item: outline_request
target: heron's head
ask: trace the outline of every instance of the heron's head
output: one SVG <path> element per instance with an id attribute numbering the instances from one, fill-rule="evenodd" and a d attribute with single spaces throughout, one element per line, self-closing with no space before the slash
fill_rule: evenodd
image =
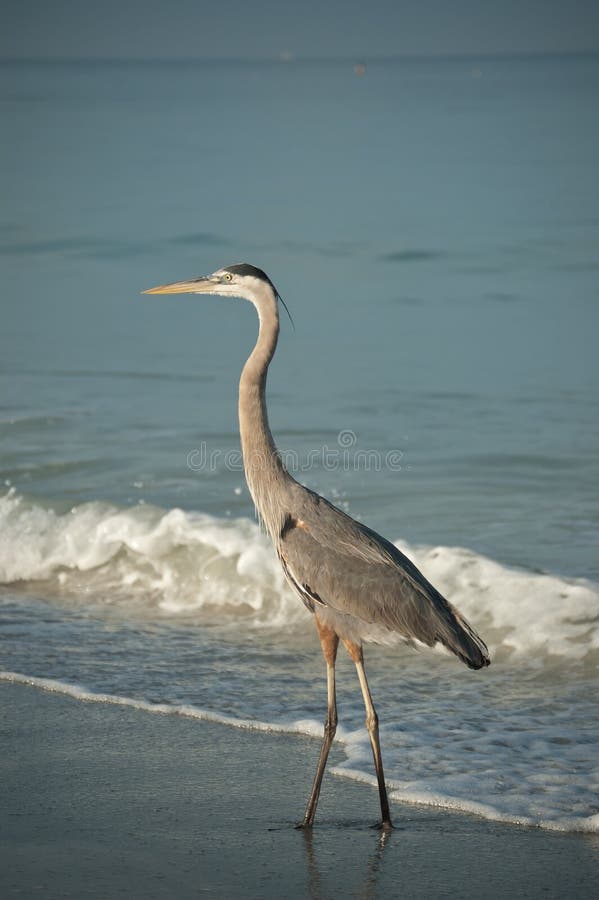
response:
<path id="1" fill-rule="evenodd" d="M 246 263 L 241 263 L 222 268 L 207 276 L 199 276 L 189 280 L 165 284 L 143 291 L 144 294 L 169 294 L 192 293 L 244 298 L 254 303 L 260 316 L 265 308 L 273 304 L 276 312 L 276 301 L 280 300 L 288 315 L 293 327 L 293 320 L 285 303 L 272 282 L 263 270 Z"/>
<path id="2" fill-rule="evenodd" d="M 263 292 L 266 285 L 270 288 L 276 297 L 278 293 L 266 273 L 260 269 L 245 263 L 223 267 L 209 276 L 200 276 L 187 280 L 161 285 L 144 291 L 145 294 L 178 294 L 182 293 L 205 294 L 224 296 L 240 297 L 254 301 L 257 296 Z"/>

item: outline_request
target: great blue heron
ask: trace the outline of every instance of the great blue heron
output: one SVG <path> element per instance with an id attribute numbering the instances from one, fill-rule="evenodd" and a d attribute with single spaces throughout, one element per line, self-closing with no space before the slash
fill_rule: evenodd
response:
<path id="1" fill-rule="evenodd" d="M 432 586 L 411 561 L 390 542 L 299 483 L 285 470 L 269 428 L 265 397 L 267 370 L 276 349 L 279 330 L 278 291 L 264 271 L 247 264 L 236 264 L 218 270 L 211 275 L 156 287 L 144 292 L 150 294 L 194 293 L 244 298 L 254 303 L 260 321 L 258 340 L 243 369 L 239 386 L 239 421 L 245 476 L 259 517 L 272 539 L 288 582 L 314 617 L 327 667 L 328 704 L 322 745 L 314 782 L 301 827 L 312 827 L 326 763 L 337 725 L 335 663 L 340 638 L 356 666 L 366 710 L 366 724 L 373 752 L 384 829 L 392 828 L 381 755 L 377 717 L 364 670 L 362 645 L 364 641 L 387 642 L 394 638 L 428 645 L 443 644 L 473 670 L 490 664 L 487 646 L 457 610 Z"/>

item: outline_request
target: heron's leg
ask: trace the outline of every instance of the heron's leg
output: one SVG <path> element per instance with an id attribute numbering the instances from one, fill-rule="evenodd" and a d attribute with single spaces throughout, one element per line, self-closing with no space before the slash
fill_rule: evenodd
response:
<path id="1" fill-rule="evenodd" d="M 377 714 L 373 704 L 364 668 L 362 646 L 351 641 L 344 640 L 344 644 L 350 656 L 355 663 L 364 701 L 366 712 L 366 727 L 368 731 L 372 748 L 378 785 L 382 819 L 382 827 L 387 830 L 393 827 L 391 821 L 380 746 Z"/>
<path id="2" fill-rule="evenodd" d="M 327 714 L 324 726 L 324 736 L 312 789 L 305 813 L 303 821 L 299 827 L 311 827 L 313 823 L 320 792 L 322 780 L 332 742 L 336 733 L 337 719 L 335 677 L 335 664 L 339 640 L 337 634 L 331 629 L 319 622 L 318 617 L 315 617 L 324 657 L 327 665 L 327 693 L 328 699 Z"/>

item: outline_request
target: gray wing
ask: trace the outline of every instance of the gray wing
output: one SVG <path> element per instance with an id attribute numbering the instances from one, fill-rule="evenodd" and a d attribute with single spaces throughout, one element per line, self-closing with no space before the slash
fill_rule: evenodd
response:
<path id="1" fill-rule="evenodd" d="M 427 580 L 412 562 L 390 542 L 362 524 L 357 522 L 317 494 L 297 485 L 292 498 L 293 513 L 287 515 L 277 543 L 277 550 L 287 578 L 309 609 L 313 611 L 322 605 L 363 622 L 383 627 L 408 639 L 416 639 L 430 646 L 440 641 L 474 669 L 488 664 L 488 652 L 484 643 L 458 612 Z"/>

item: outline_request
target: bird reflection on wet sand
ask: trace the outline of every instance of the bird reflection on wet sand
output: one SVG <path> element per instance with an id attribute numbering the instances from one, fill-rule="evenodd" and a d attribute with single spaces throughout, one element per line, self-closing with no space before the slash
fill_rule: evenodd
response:
<path id="1" fill-rule="evenodd" d="M 392 830 L 382 830 L 377 833 L 373 833 L 373 847 L 370 855 L 363 860 L 364 874 L 363 880 L 352 895 L 359 900 L 371 900 L 375 895 L 383 861 L 383 854 L 391 839 Z M 318 850 L 315 846 L 314 834 L 312 829 L 303 829 L 304 843 L 308 880 L 308 895 L 311 900 L 319 900 L 334 895 L 323 879 L 318 861 Z M 330 866 L 323 867 L 325 872 L 330 873 Z M 322 835 L 324 831 L 320 830 L 317 835 Z"/>

